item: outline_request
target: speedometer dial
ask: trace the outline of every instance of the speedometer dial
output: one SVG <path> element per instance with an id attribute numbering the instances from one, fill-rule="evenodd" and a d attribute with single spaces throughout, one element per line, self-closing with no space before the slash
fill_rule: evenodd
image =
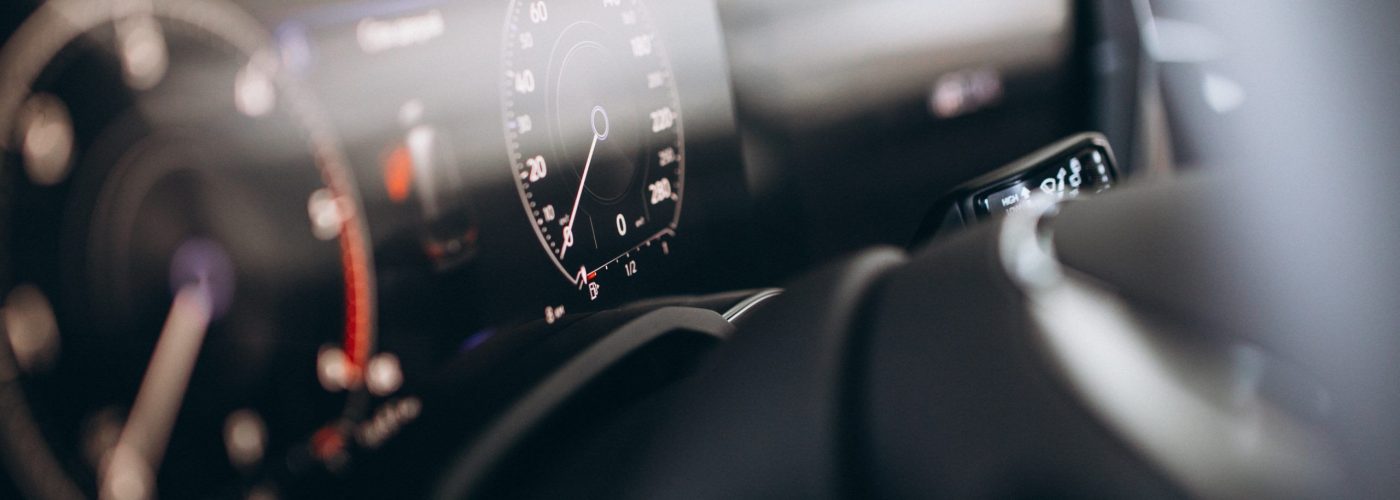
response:
<path id="1" fill-rule="evenodd" d="M 522 204 L 548 256 L 568 280 L 597 299 L 599 273 L 618 268 L 628 277 L 636 273 L 635 253 L 651 249 L 669 252 L 667 239 L 675 235 L 683 193 L 685 156 L 681 109 L 671 67 L 644 5 L 638 0 L 512 0 L 504 29 L 503 116 L 508 148 Z"/>
<path id="2" fill-rule="evenodd" d="M 359 426 L 370 410 L 374 389 L 376 358 L 374 268 L 362 203 L 338 141 L 310 96 L 281 67 L 267 35 L 249 14 L 219 0 L 154 0 L 118 7 L 101 0 L 54 0 L 43 3 L 0 52 L 0 237 L 0 457 L 26 495 L 41 498 L 196 498 L 293 494 L 329 496 L 337 484 L 324 478 L 345 471 Z"/>

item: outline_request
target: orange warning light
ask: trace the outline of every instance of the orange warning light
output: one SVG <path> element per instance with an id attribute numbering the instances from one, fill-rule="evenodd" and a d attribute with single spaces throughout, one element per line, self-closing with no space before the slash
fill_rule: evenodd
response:
<path id="1" fill-rule="evenodd" d="M 413 160 L 408 148 L 404 145 L 400 144 L 387 154 L 383 163 L 383 169 L 385 186 L 390 199 L 398 204 L 407 200 L 410 193 L 413 179 Z"/>

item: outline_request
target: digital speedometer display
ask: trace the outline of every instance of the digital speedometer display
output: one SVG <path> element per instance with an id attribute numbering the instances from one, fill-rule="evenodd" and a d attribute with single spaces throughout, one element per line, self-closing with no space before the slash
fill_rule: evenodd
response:
<path id="1" fill-rule="evenodd" d="M 515 0 L 510 3 L 505 22 L 502 85 L 503 126 L 521 202 L 545 252 L 565 278 L 596 300 L 608 275 L 626 278 L 639 272 L 635 256 L 646 251 L 669 253 L 669 238 L 675 236 L 683 198 L 685 155 L 681 105 L 669 62 L 644 5 L 639 0 Z"/>

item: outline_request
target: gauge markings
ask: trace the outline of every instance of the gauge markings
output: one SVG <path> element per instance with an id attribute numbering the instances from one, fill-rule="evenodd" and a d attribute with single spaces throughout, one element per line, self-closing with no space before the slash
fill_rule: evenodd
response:
<path id="1" fill-rule="evenodd" d="M 684 135 L 680 101 L 662 39 L 652 25 L 641 2 L 604 1 L 602 5 L 586 0 L 513 0 L 507 12 L 501 73 L 502 127 L 523 209 L 555 267 L 574 285 L 592 284 L 599 270 L 646 247 L 661 237 L 675 235 L 684 194 Z M 588 219 L 590 248 L 578 245 L 579 219 Z M 558 212 L 549 218 L 538 208 L 542 203 Z M 589 286 L 591 297 L 596 298 L 597 286 Z"/>

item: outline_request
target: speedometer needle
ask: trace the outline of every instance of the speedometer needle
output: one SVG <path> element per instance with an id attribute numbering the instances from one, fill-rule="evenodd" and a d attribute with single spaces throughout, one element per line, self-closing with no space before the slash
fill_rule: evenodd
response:
<path id="1" fill-rule="evenodd" d="M 560 260 L 562 260 L 574 242 L 573 231 L 576 215 L 586 185 L 586 181 L 597 145 L 600 140 L 606 139 L 609 131 L 609 124 L 606 112 L 601 106 L 596 106 L 591 110 L 590 123 L 593 134 L 592 139 L 580 179 L 579 185 L 570 213 L 567 224 L 564 229 L 564 240 L 563 247 L 560 252 Z M 599 120 L 600 115 L 602 119 L 602 132 L 599 131 Z"/>
<path id="2" fill-rule="evenodd" d="M 155 472 L 162 459 L 198 353 L 212 317 L 212 304 L 207 289 L 201 285 L 189 285 L 180 289 L 176 295 L 138 392 L 130 414 L 103 469 L 100 496 L 105 499 L 130 500 L 153 498 Z"/>

